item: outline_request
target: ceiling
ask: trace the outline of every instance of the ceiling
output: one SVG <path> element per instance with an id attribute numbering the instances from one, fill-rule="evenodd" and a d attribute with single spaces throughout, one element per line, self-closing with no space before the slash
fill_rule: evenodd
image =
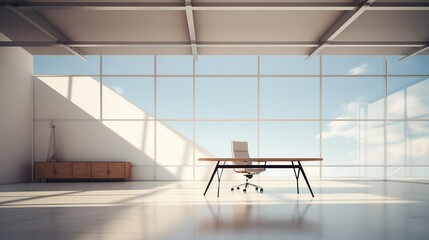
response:
<path id="1" fill-rule="evenodd" d="M 289 55 L 368 54 L 406 55 L 429 54 L 429 0 L 370 0 L 366 1 L 338 0 L 323 1 L 319 0 L 302 1 L 296 0 L 232 0 L 151 0 L 117 1 L 97 0 L 77 2 L 70 0 L 46 1 L 34 0 L 26 1 L 0 0 L 0 31 L 11 41 L 0 41 L 0 47 L 23 47 L 33 55 L 80 54 L 85 55 L 114 54 L 197 55 L 262 54 L 266 55 L 279 54 Z"/>

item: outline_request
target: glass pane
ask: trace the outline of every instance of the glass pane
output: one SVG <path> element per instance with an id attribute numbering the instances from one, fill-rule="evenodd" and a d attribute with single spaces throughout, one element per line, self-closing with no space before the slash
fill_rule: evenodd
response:
<path id="1" fill-rule="evenodd" d="M 191 122 L 158 121 L 156 125 L 156 140 L 157 164 L 165 166 L 193 166 L 193 123 Z"/>
<path id="2" fill-rule="evenodd" d="M 384 140 L 384 130 L 382 121 L 373 121 L 369 122 L 363 121 L 333 121 L 323 123 L 323 130 L 322 134 L 323 140 L 323 149 L 324 165 L 380 165 L 384 164 L 383 158 L 384 154 L 383 142 Z"/>
<path id="3" fill-rule="evenodd" d="M 188 181 L 192 181 L 194 176 L 194 168 L 192 167 L 180 166 L 172 166 L 174 167 L 168 166 L 157 166 L 156 169 L 156 181 L 183 181 L 181 180 Z"/>
<path id="4" fill-rule="evenodd" d="M 134 169 L 132 171 L 141 170 L 141 166 L 148 165 L 152 166 L 155 165 L 155 121 L 144 121 L 108 120 L 106 121 L 102 121 L 103 130 L 106 134 L 102 135 L 97 135 L 97 132 L 91 133 L 95 136 L 101 136 L 95 141 L 93 137 L 89 137 L 90 141 L 99 143 L 100 147 L 96 148 L 97 151 L 88 151 L 91 152 L 97 152 L 97 155 L 101 155 L 103 160 L 109 159 L 126 161 L 130 161 Z M 139 178 L 142 176 L 138 172 L 137 177 Z"/>
<path id="5" fill-rule="evenodd" d="M 154 75 L 154 56 L 103 56 L 103 74 L 110 75 Z"/>
<path id="6" fill-rule="evenodd" d="M 260 74 L 263 75 L 319 75 L 320 71 L 319 69 L 320 67 L 319 57 L 314 57 L 306 60 L 307 56 L 260 56 Z"/>
<path id="7" fill-rule="evenodd" d="M 196 146 L 196 153 L 197 157 L 232 157 L 231 152 L 231 141 L 247 141 L 249 145 L 249 155 L 252 157 L 257 157 L 257 122 L 240 122 L 196 122 L 195 142 Z"/>
<path id="8" fill-rule="evenodd" d="M 429 165 L 429 122 L 414 122 L 410 121 L 404 122 L 388 122 L 387 129 L 387 157 L 388 165 Z"/>
<path id="9" fill-rule="evenodd" d="M 390 75 L 429 75 L 429 56 L 425 55 L 426 56 L 420 55 L 422 56 L 412 56 L 402 60 L 399 60 L 404 56 L 389 56 L 387 59 L 387 73 Z"/>
<path id="10" fill-rule="evenodd" d="M 429 119 L 429 78 L 423 77 L 406 78 L 400 77 L 392 77 L 388 78 L 387 89 L 388 89 L 387 104 L 387 119 L 402 119 L 405 117 L 410 118 Z"/>
<path id="11" fill-rule="evenodd" d="M 322 79 L 322 100 L 323 118 L 328 119 L 384 119 L 384 78 L 360 78 L 328 77 Z"/>
<path id="12" fill-rule="evenodd" d="M 152 118 L 154 114 L 154 79 L 151 77 L 105 77 L 103 80 L 103 119 L 141 119 Z"/>
<path id="13" fill-rule="evenodd" d="M 100 75 L 100 56 L 84 56 L 88 60 L 84 60 L 77 56 L 34 56 L 34 69 L 33 71 L 35 75 Z"/>
<path id="14" fill-rule="evenodd" d="M 406 101 L 405 95 L 408 85 L 412 83 L 403 78 L 395 78 L 389 77 L 387 80 L 387 119 L 404 119 L 405 117 L 406 107 L 405 109 Z"/>
<path id="15" fill-rule="evenodd" d="M 419 122 L 407 121 L 406 132 L 407 136 L 406 145 L 407 152 L 405 153 L 406 157 L 406 164 L 415 165 L 429 165 L 429 122 Z"/>
<path id="16" fill-rule="evenodd" d="M 405 142 L 406 137 L 405 132 L 405 126 L 404 122 L 395 121 L 395 122 L 388 121 L 386 126 L 387 136 L 387 165 L 403 165 L 406 163 L 405 158 L 406 147 Z"/>
<path id="17" fill-rule="evenodd" d="M 323 167 L 322 170 L 322 176 L 325 178 L 371 178 L 382 179 L 384 176 L 384 168 L 382 167 Z"/>
<path id="18" fill-rule="evenodd" d="M 384 75 L 384 56 L 322 56 L 322 71 L 323 75 Z"/>
<path id="19" fill-rule="evenodd" d="M 198 60 L 195 62 L 196 70 L 195 70 L 197 75 L 257 75 L 258 71 L 258 63 L 257 56 L 199 56 Z"/>
<path id="20" fill-rule="evenodd" d="M 156 62 L 157 75 L 192 75 L 193 73 L 193 57 L 191 56 L 157 56 L 156 58 L 157 64 Z"/>
<path id="21" fill-rule="evenodd" d="M 319 78 L 293 78 L 260 78 L 260 110 L 261 118 L 268 119 L 280 119 L 293 118 L 298 119 L 300 118 L 315 119 L 319 118 Z"/>
<path id="22" fill-rule="evenodd" d="M 196 103 L 196 118 L 201 119 L 257 119 L 257 78 L 196 78 Z"/>
<path id="23" fill-rule="evenodd" d="M 412 85 L 407 87 L 406 94 L 406 104 L 407 112 L 406 114 L 407 118 L 429 119 L 429 78 L 424 79 L 420 79 L 416 81 L 422 80 L 421 81 Z"/>
<path id="24" fill-rule="evenodd" d="M 47 76 L 34 78 L 34 117 L 37 119 L 100 119 L 100 81 L 98 77 L 76 76 Z"/>
<path id="25" fill-rule="evenodd" d="M 260 127 L 260 157 L 320 157 L 320 150 L 319 148 L 320 144 L 318 136 L 319 136 L 319 122 L 261 122 Z M 314 163 L 318 166 L 319 162 Z"/>
<path id="26" fill-rule="evenodd" d="M 421 180 L 422 182 L 429 183 L 429 166 L 427 167 L 423 167 L 419 166 L 420 167 L 405 166 L 407 167 L 399 166 L 395 167 L 388 167 L 387 170 L 388 179 L 405 180 L 409 180 L 416 181 Z"/>
<path id="27" fill-rule="evenodd" d="M 177 77 L 173 78 L 164 78 L 158 77 L 156 90 L 157 92 L 156 96 L 157 100 L 157 118 L 164 119 L 192 119 L 193 113 L 193 78 L 181 78 Z"/>

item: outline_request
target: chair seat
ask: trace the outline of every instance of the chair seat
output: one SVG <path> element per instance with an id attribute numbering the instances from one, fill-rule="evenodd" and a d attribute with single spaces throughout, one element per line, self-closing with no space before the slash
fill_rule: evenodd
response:
<path id="1" fill-rule="evenodd" d="M 253 174 L 258 174 L 266 170 L 263 168 L 247 168 L 246 167 L 245 172 L 249 172 Z"/>

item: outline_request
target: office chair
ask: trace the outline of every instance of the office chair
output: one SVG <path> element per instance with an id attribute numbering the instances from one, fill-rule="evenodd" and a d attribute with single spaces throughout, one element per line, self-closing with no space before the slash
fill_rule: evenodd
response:
<path id="1" fill-rule="evenodd" d="M 248 182 L 249 178 L 250 179 L 255 175 L 265 171 L 265 168 L 234 168 L 234 171 L 238 173 L 243 173 L 246 178 L 246 183 L 241 184 L 231 187 L 231 191 L 234 191 L 234 189 L 240 190 L 240 186 L 244 186 L 243 192 L 246 192 L 249 185 L 255 187 L 256 192 L 258 189 L 261 193 L 263 192 L 263 188 L 257 185 Z M 232 141 L 232 154 L 233 158 L 251 158 L 249 157 L 248 148 L 248 143 L 246 142 Z M 250 161 L 234 161 L 233 164 L 236 165 L 250 165 L 253 163 Z"/>

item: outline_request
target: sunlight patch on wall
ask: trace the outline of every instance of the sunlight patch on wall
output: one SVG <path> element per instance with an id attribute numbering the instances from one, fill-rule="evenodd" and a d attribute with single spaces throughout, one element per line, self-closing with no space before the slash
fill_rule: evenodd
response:
<path id="1" fill-rule="evenodd" d="M 153 148 L 154 150 L 154 141 L 153 137 L 154 131 L 154 123 L 147 121 L 103 121 L 103 125 L 114 132 L 125 140 L 130 144 L 136 148 L 140 150 L 146 154 L 152 159 L 154 159 Z"/>
<path id="2" fill-rule="evenodd" d="M 76 104 L 78 106 L 83 110 L 95 118 L 99 118 L 99 101 L 93 101 L 94 97 L 91 93 L 100 86 L 99 82 L 94 79 L 90 77 L 72 77 L 71 80 L 72 81 L 71 88 L 72 86 L 70 99 L 72 103 Z"/>
<path id="3" fill-rule="evenodd" d="M 152 116 L 139 107 L 132 103 L 121 94 L 125 93 L 123 89 L 118 86 L 114 86 L 110 88 L 104 85 L 102 86 L 103 98 L 103 119 L 138 119 L 142 120 L 149 119 L 154 119 Z"/>
<path id="4" fill-rule="evenodd" d="M 60 94 L 64 97 L 68 99 L 70 98 L 69 94 L 71 83 L 71 77 L 38 77 L 39 81 L 40 80 Z"/>
<path id="5" fill-rule="evenodd" d="M 157 122 L 157 163 L 163 165 L 170 165 L 193 166 L 193 144 L 192 140 L 188 139 L 178 132 L 161 122 Z"/>
<path id="6" fill-rule="evenodd" d="M 93 95 L 94 92 L 97 93 L 99 92 L 100 84 L 97 80 L 91 77 L 39 77 L 38 79 L 40 80 L 68 100 L 77 106 L 88 114 L 94 118 L 99 118 L 100 112 L 99 108 L 100 104 L 99 97 Z"/>

